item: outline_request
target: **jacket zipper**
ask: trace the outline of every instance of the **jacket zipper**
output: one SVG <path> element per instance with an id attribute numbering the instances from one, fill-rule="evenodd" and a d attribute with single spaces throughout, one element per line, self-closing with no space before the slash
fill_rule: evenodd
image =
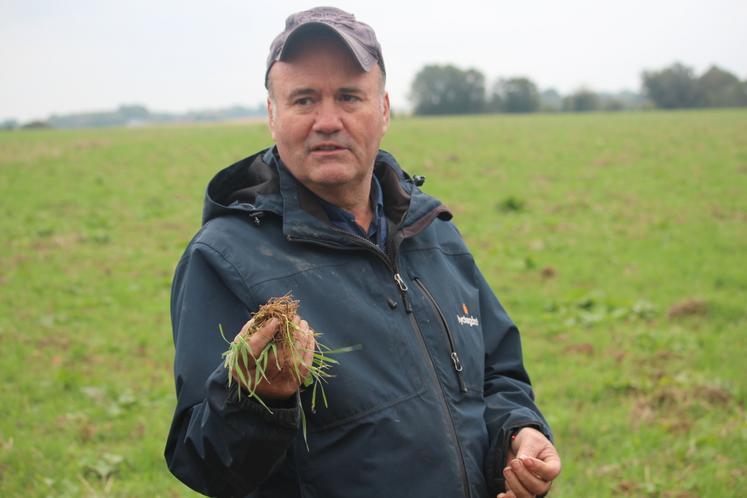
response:
<path id="1" fill-rule="evenodd" d="M 448 404 L 444 388 L 438 377 L 433 359 L 428 349 L 421 329 L 415 318 L 409 298 L 406 294 L 406 290 L 401 291 L 405 304 L 405 308 L 418 338 L 422 353 L 428 361 L 433 384 L 437 386 L 437 393 L 439 394 L 446 417 L 449 423 L 447 425 L 458 454 L 462 480 L 462 484 L 465 497 L 470 497 L 466 468 L 464 461 L 464 453 L 460 442 L 457 436 L 455 424 L 451 409 Z"/>
<path id="2" fill-rule="evenodd" d="M 454 419 L 448 403 L 444 388 L 439 379 L 433 359 L 428 349 L 421 329 L 415 318 L 410 300 L 407 294 L 408 286 L 404 281 L 395 262 L 382 252 L 380 248 L 366 239 L 352 234 L 347 234 L 353 236 L 360 247 L 373 253 L 383 261 L 389 270 L 393 272 L 393 278 L 399 290 L 405 306 L 406 313 L 409 317 L 412 327 L 415 331 L 423 354 L 428 362 L 432 382 L 437 387 L 436 391 L 440 398 L 442 407 L 446 417 L 448 430 L 457 451 L 464 497 L 469 498 L 470 494 L 463 450 L 457 435 Z M 345 250 L 346 248 L 340 244 L 334 244 L 323 242 L 317 239 L 309 239 L 297 238 L 289 235 L 285 237 L 289 241 L 304 242 L 314 244 L 333 249 Z"/>
<path id="3" fill-rule="evenodd" d="M 464 381 L 463 374 L 463 367 L 455 347 L 453 336 L 443 313 L 434 297 L 418 277 L 414 277 L 413 280 L 421 290 L 430 302 L 436 313 L 440 319 L 448 341 L 450 350 L 450 356 L 455 373 L 456 373 L 461 393 L 466 393 L 468 390 Z"/>

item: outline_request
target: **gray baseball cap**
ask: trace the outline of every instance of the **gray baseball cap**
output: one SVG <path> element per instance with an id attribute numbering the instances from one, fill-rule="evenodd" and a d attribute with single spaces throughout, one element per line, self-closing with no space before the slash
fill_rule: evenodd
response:
<path id="1" fill-rule="evenodd" d="M 374 65 L 378 64 L 383 72 L 385 71 L 381 48 L 374 31 L 370 26 L 355 19 L 354 15 L 334 7 L 316 7 L 311 9 L 290 15 L 286 20 L 285 30 L 272 41 L 267 62 L 267 68 L 265 76 L 265 86 L 268 86 L 268 77 L 270 69 L 275 62 L 283 59 L 286 54 L 286 49 L 300 33 L 319 28 L 335 33 L 345 43 L 364 71 L 370 71 Z"/>

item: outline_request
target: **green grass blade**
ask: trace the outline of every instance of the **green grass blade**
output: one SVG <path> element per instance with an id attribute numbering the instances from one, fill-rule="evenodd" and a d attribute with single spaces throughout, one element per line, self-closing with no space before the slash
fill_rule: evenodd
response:
<path id="1" fill-rule="evenodd" d="M 218 324 L 219 331 L 224 341 L 229 344 L 232 343 L 226 337 L 221 323 Z"/>
<path id="2" fill-rule="evenodd" d="M 315 413 L 316 407 L 316 401 L 317 387 L 319 384 L 319 382 L 315 382 L 313 385 L 312 391 L 311 402 L 311 409 L 312 413 Z"/>

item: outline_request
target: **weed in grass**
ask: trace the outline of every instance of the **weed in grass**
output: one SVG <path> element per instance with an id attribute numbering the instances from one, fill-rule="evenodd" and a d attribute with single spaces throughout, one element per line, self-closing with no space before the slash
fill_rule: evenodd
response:
<path id="1" fill-rule="evenodd" d="M 502 212 L 520 212 L 526 210 L 526 202 L 519 198 L 513 196 L 509 196 L 503 200 L 497 205 L 497 209 Z"/>

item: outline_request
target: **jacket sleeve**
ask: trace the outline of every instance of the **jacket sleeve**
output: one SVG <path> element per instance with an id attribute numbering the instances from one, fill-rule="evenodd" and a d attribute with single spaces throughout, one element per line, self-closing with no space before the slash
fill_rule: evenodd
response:
<path id="1" fill-rule="evenodd" d="M 176 385 L 177 403 L 165 450 L 165 456 L 170 472 L 193 489 L 209 496 L 243 496 L 253 491 L 280 466 L 297 433 L 300 421 L 300 411 L 297 398 L 273 407 L 273 414 L 245 395 L 239 398 L 236 383 L 227 388 L 227 372 L 222 363 L 222 353 L 228 348 L 218 329 L 220 323 L 229 341 L 249 318 L 254 304 L 242 301 L 238 296 L 247 296 L 246 287 L 238 271 L 219 253 L 205 243 L 193 242 L 178 264 L 172 287 L 171 312 L 175 350 L 174 372 Z"/>
<path id="2" fill-rule="evenodd" d="M 480 307 L 483 324 L 485 351 L 485 370 L 484 393 L 486 408 L 484 416 L 490 438 L 490 445 L 485 464 L 485 475 L 491 491 L 499 492 L 503 490 L 505 485 L 501 470 L 505 464 L 510 437 L 514 430 L 528 426 L 535 427 L 552 440 L 552 434 L 547 423 L 534 402 L 534 396 L 529 377 L 523 365 L 521 344 L 519 332 L 492 291 L 479 270 L 475 269 L 476 277 L 480 291 Z"/>

